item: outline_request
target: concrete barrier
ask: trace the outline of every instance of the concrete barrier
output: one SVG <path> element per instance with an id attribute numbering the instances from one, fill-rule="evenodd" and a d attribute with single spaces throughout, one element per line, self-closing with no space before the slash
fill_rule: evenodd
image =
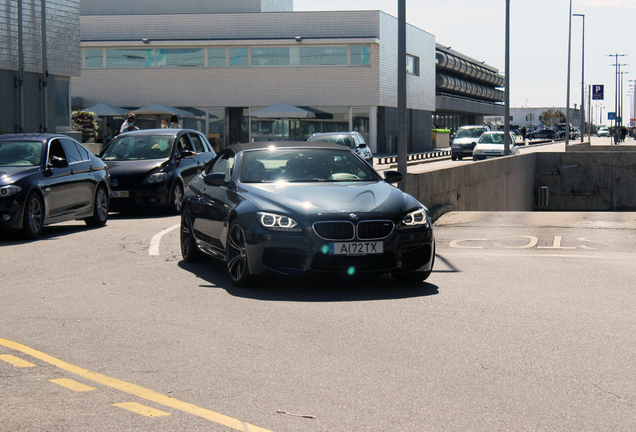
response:
<path id="1" fill-rule="evenodd" d="M 531 211 L 535 210 L 556 211 L 636 211 L 636 152 L 632 151 L 599 153 L 582 151 L 578 152 L 532 153 L 492 159 L 418 174 L 408 174 L 406 180 L 406 191 L 423 203 L 438 216 L 447 211 Z M 535 206 L 535 195 L 540 187 L 547 187 L 548 207 Z"/>
<path id="2" fill-rule="evenodd" d="M 536 155 L 531 154 L 497 158 L 418 174 L 408 174 L 406 191 L 416 197 L 429 208 L 452 208 L 457 211 L 533 211 L 533 205 L 534 186 L 536 171 Z"/>
<path id="3" fill-rule="evenodd" d="M 589 142 L 585 143 L 571 144 L 566 147 L 566 152 L 636 152 L 636 141 L 631 142 L 627 141 L 618 145 L 591 145 Z"/>

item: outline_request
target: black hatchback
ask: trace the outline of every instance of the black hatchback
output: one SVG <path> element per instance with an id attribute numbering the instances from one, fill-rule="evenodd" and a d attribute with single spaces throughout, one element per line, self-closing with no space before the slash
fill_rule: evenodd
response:
<path id="1" fill-rule="evenodd" d="M 184 187 L 193 178 L 203 170 L 206 163 L 216 156 L 210 144 L 199 131 L 187 129 L 151 129 L 134 131 L 121 134 L 110 141 L 100 154 L 101 159 L 108 165 L 111 175 L 111 209 L 117 211 L 136 209 L 143 207 L 163 207 L 172 213 L 180 213 Z"/>
<path id="2" fill-rule="evenodd" d="M 55 134 L 11 134 L 0 136 L 0 226 L 20 231 L 24 237 L 32 239 L 38 237 L 45 225 L 72 220 L 83 219 L 90 226 L 103 226 L 107 223 L 109 199 L 109 174 L 105 164 L 78 142 L 67 136 Z"/>

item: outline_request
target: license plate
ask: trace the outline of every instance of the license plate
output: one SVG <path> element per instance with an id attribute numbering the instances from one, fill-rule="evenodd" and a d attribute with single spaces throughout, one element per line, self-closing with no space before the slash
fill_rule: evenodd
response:
<path id="1" fill-rule="evenodd" d="M 383 242 L 341 242 L 336 243 L 329 243 L 329 254 L 336 255 L 356 255 L 379 254 L 383 254 Z"/>
<path id="2" fill-rule="evenodd" d="M 128 198 L 129 196 L 129 191 L 111 191 L 110 196 L 112 198 Z"/>

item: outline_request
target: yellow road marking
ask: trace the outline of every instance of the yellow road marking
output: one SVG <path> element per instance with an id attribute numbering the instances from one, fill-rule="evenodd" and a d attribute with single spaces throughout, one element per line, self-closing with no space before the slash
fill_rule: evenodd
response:
<path id="1" fill-rule="evenodd" d="M 86 379 L 164 406 L 170 407 L 243 432 L 272 432 L 268 430 L 208 409 L 197 406 L 140 386 L 103 375 L 91 371 L 68 363 L 44 353 L 23 345 L 6 339 L 0 338 L 0 345 L 26 354 L 64 370 Z"/>
<path id="2" fill-rule="evenodd" d="M 134 402 L 128 402 L 126 403 L 117 403 L 113 405 L 130 411 L 147 417 L 155 417 L 170 416 L 171 414 L 167 412 L 156 409 Z"/>
<path id="3" fill-rule="evenodd" d="M 15 356 L 7 354 L 8 355 L 0 355 L 0 360 L 2 360 L 16 367 L 34 367 L 38 366 L 34 364 Z"/>
<path id="4" fill-rule="evenodd" d="M 95 388 L 85 385 L 72 379 L 64 378 L 57 379 L 52 379 L 48 381 L 57 384 L 73 391 L 80 392 L 96 390 Z"/>

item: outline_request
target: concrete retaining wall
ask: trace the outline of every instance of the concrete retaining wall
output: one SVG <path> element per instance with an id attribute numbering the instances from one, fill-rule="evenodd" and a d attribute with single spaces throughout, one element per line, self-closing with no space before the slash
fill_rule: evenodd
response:
<path id="1" fill-rule="evenodd" d="M 431 209 L 450 206 L 457 211 L 532 211 L 535 178 L 536 174 L 536 154 L 528 154 L 509 157 L 497 158 L 419 174 L 408 174 L 406 191 L 414 196 L 421 202 Z"/>
<path id="2" fill-rule="evenodd" d="M 633 141 L 628 138 L 623 144 L 615 145 L 603 145 L 605 146 L 597 145 L 592 146 L 589 142 L 587 143 L 571 144 L 566 147 L 566 152 L 636 152 L 636 141 Z"/>
<path id="3" fill-rule="evenodd" d="M 619 152 L 615 150 L 602 153 L 594 152 L 536 153 L 536 172 L 537 178 L 536 187 L 547 186 L 549 190 L 549 206 L 538 210 L 571 211 L 603 211 L 632 210 L 636 209 L 636 151 L 625 151 Z M 620 145 L 611 148 L 624 148 Z"/>

